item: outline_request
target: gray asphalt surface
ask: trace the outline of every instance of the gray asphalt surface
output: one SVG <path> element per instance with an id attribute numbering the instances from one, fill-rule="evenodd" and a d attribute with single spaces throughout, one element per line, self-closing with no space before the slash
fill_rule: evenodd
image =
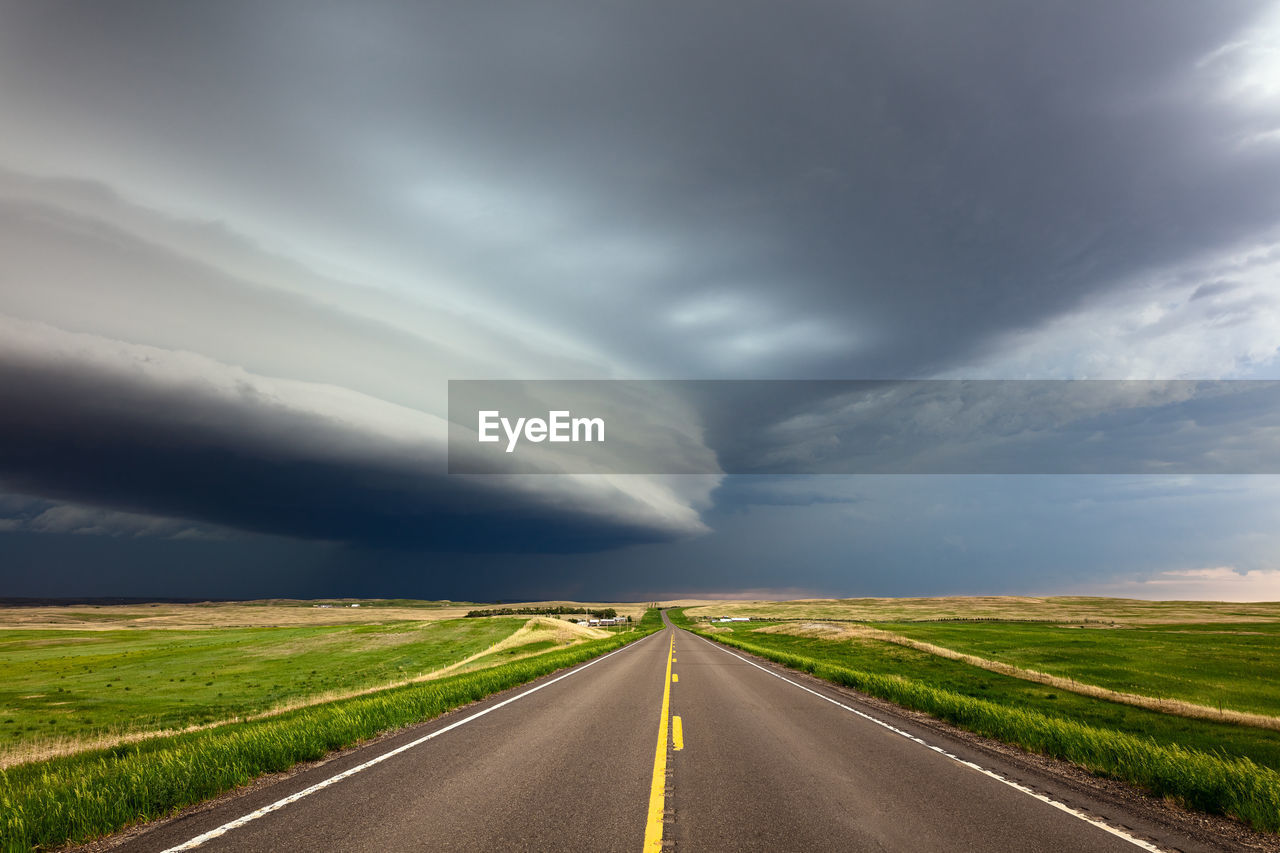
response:
<path id="1" fill-rule="evenodd" d="M 683 750 L 669 748 L 663 849 L 713 851 L 1135 851 L 1140 847 L 802 689 L 706 640 L 677 629 L 671 714 L 682 718 Z M 643 846 L 671 627 L 503 707 L 203 843 L 200 851 L 348 850 L 505 851 L 640 851 Z M 294 776 L 162 824 L 125 842 L 118 850 L 160 852 L 557 677 L 552 676 L 481 702 Z M 918 733 L 932 744 L 1018 781 L 1171 850 L 1206 849 L 1068 787 L 1060 790 L 1025 767 L 992 766 L 993 758 L 929 731 Z M 766 668 L 855 708 L 858 698 L 782 669 Z M 912 723 L 868 707 L 867 713 L 910 732 Z"/>

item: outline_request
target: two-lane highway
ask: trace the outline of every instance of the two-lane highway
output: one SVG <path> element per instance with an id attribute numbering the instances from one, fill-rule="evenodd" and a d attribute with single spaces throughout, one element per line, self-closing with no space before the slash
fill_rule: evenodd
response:
<path id="1" fill-rule="evenodd" d="M 213 851 L 325 850 L 529 851 L 836 851 L 1132 851 L 1142 849 L 1213 850 L 1076 794 L 1069 804 L 965 756 L 965 745 L 921 735 L 843 690 L 821 685 L 668 625 L 664 630 L 604 657 L 487 699 L 283 780 L 162 824 L 123 842 L 122 850 L 195 849 Z"/>

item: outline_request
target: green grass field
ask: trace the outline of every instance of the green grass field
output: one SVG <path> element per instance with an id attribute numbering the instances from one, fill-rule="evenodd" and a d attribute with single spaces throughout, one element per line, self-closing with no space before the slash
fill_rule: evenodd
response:
<path id="1" fill-rule="evenodd" d="M 1141 626 L 1118 629 L 1085 628 L 1053 625 L 1008 623 L 940 623 L 886 623 L 875 626 L 954 650 L 1119 691 L 1271 715 L 1280 715 L 1280 623 L 1227 623 Z"/>
<path id="2" fill-rule="evenodd" d="M 522 617 L 343 626 L 74 631 L 25 629 L 0 631 L 0 754 L 26 741 L 81 737 L 97 733 L 173 729 L 257 713 L 319 694 L 351 691 L 405 679 L 443 667 L 484 651 L 526 624 Z"/>
<path id="3" fill-rule="evenodd" d="M 1208 752 L 1218 751 L 1244 757 L 1280 771 L 1280 737 L 1274 732 L 1230 724 L 1190 719 L 1075 694 L 991 672 L 923 652 L 875 640 L 830 640 L 758 632 L 770 623 L 740 623 L 733 626 L 729 636 L 787 654 L 796 655 L 871 674 L 897 676 L 970 697 L 992 701 L 1008 708 L 1024 709 L 1069 718 L 1093 726 L 1152 738 L 1158 743 L 1188 747 Z"/>
<path id="4" fill-rule="evenodd" d="M 1280 740 L 1273 731 L 1177 716 L 1059 690 L 880 640 L 856 637 L 830 639 L 760 631 L 777 623 L 752 622 L 710 626 L 690 621 L 676 610 L 672 621 L 706 633 L 711 638 L 917 710 L 921 710 L 982 734 L 1073 762 L 1093 772 L 1125 780 L 1203 810 L 1234 815 L 1262 830 L 1280 831 Z M 1268 670 L 1248 658 L 1263 657 L 1267 666 L 1275 666 L 1277 632 L 1269 627 L 1259 634 L 1273 642 L 1271 647 L 1242 640 L 1255 634 L 1217 634 L 1220 624 L 1170 636 L 1114 630 L 976 622 L 959 624 L 875 625 L 952 648 L 959 646 L 984 657 L 1019 648 L 1020 637 L 1040 639 L 1026 654 L 1055 659 L 1081 673 L 1089 668 L 1088 647 L 1072 646 L 1070 641 L 1104 635 L 1114 677 L 1149 685 L 1148 676 L 1178 670 L 1186 681 L 1201 684 L 1228 681 L 1234 694 L 1265 704 L 1271 686 L 1259 684 Z M 1174 662 L 1171 649 L 1158 643 L 1180 643 L 1192 648 L 1202 636 L 1207 641 L 1205 654 Z M 1108 644 L 1121 642 L 1130 635 L 1140 643 L 1127 653 Z"/>
<path id="5" fill-rule="evenodd" d="M 776 619 L 804 619 L 888 622 L 988 619 L 1006 621 L 1086 622 L 1125 625 L 1156 624 L 1200 624 L 1211 625 L 1234 622 L 1280 622 L 1280 602 L 1242 603 L 1187 601 L 1158 601 L 1089 597 L 957 596 L 949 597 L 885 599 L 881 598 L 845 599 L 820 599 L 789 601 L 730 601 L 688 606 L 685 612 L 693 620 L 724 616 L 753 616 Z"/>

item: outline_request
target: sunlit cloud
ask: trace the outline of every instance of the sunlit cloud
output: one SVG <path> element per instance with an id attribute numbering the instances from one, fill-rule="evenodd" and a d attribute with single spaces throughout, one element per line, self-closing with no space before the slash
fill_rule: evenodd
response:
<path id="1" fill-rule="evenodd" d="M 1170 570 L 1139 578 L 1089 587 L 1091 593 L 1152 600 L 1198 600 L 1239 602 L 1280 601 L 1280 569 L 1259 569 L 1243 571 L 1227 566 L 1209 568 Z"/>

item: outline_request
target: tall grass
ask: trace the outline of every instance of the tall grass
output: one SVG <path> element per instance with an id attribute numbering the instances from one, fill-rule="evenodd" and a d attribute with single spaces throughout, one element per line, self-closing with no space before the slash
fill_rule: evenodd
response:
<path id="1" fill-rule="evenodd" d="M 1213 754 L 1174 745 L 1162 745 L 1144 737 L 1103 729 L 1025 709 L 1012 708 L 939 688 L 900 676 L 865 672 L 774 649 L 728 634 L 713 634 L 694 629 L 676 612 L 672 621 L 714 641 L 752 653 L 800 671 L 944 719 L 970 731 L 1011 743 L 1032 751 L 1072 762 L 1096 774 L 1137 784 L 1159 796 L 1170 797 L 1193 809 L 1237 817 L 1258 830 L 1280 832 L 1280 774 L 1244 758 Z"/>
<path id="2" fill-rule="evenodd" d="M 932 648 L 917 647 L 934 654 L 966 654 L 1006 667 L 1043 674 L 1035 678 L 1065 690 L 1084 683 L 1089 691 L 1108 690 L 1116 695 L 1107 697 L 1172 713 L 1280 730 L 1280 653 L 1275 623 L 1214 623 L 1131 626 L 1121 630 L 1072 630 L 1062 626 L 992 623 L 978 625 L 939 623 L 881 624 L 874 627 L 903 636 L 889 641 L 934 644 Z"/>
<path id="3" fill-rule="evenodd" d="M 313 705 L 454 673 L 459 664 L 484 653 L 522 629 L 525 618 L 486 620 L 442 620 L 412 623 L 272 628 L 167 629 L 90 631 L 0 630 L 0 742 L 0 768 L 196 729 L 211 728 L 235 721 L 266 717 L 307 705 Z"/>
<path id="4" fill-rule="evenodd" d="M 634 631 L 479 671 L 300 710 L 266 720 L 232 724 L 215 729 L 150 740 L 0 771 L 0 845 L 7 851 L 45 849 L 106 835 L 136 822 L 154 819 L 243 785 L 262 774 L 283 771 L 300 762 L 320 759 L 328 753 L 387 731 L 429 719 L 449 710 L 613 650 L 661 628 L 657 611 L 649 611 Z"/>

